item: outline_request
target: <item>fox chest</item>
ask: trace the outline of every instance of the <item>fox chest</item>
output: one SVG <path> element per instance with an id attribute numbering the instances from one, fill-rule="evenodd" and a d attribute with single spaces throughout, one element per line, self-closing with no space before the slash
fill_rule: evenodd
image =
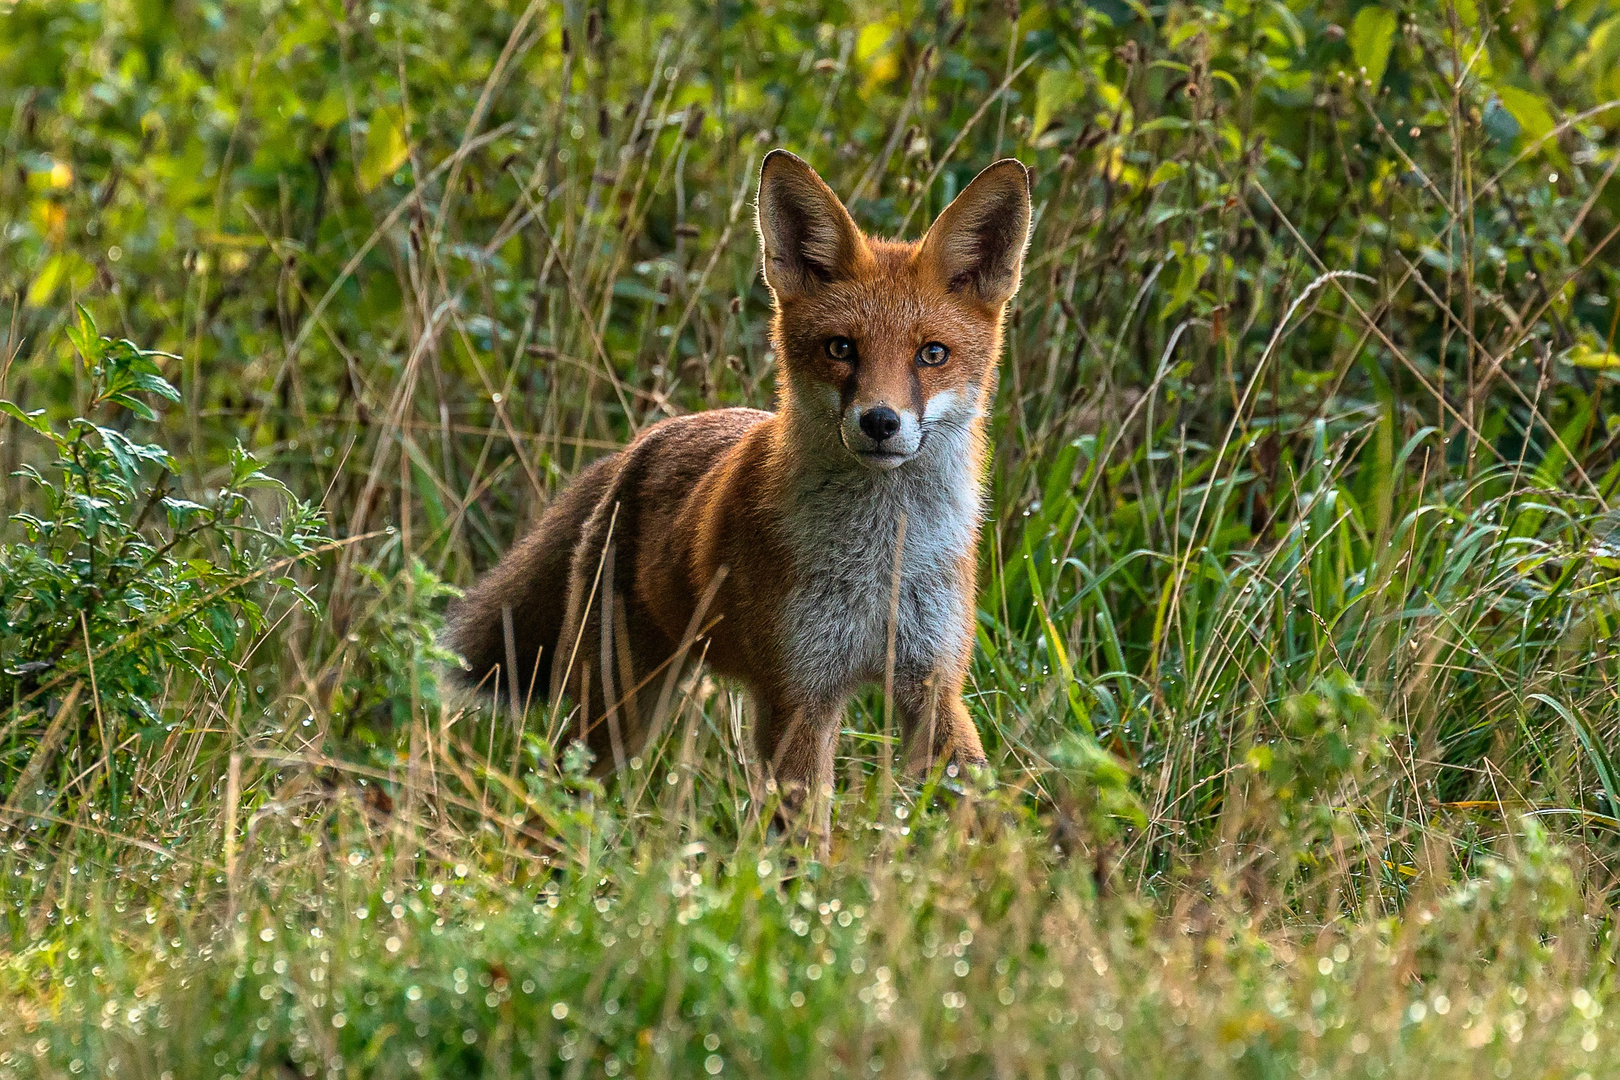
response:
<path id="1" fill-rule="evenodd" d="M 882 680 L 887 666 L 891 612 L 894 616 L 894 666 L 898 672 L 924 672 L 955 662 L 970 645 L 972 590 L 970 553 L 977 533 L 978 501 L 974 488 L 895 482 L 888 476 L 868 484 L 830 484 L 810 494 L 786 519 L 789 545 L 793 555 L 793 583 L 781 613 L 781 635 L 789 682 L 807 699 L 834 702 L 863 684 Z M 896 540 L 904 517 L 903 552 L 896 568 Z"/>

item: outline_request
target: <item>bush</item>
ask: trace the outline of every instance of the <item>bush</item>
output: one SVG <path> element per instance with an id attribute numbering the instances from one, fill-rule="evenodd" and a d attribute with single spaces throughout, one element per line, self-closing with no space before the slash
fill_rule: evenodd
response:
<path id="1" fill-rule="evenodd" d="M 157 419 L 146 399 L 179 400 L 157 363 L 164 355 L 100 335 L 84 309 L 69 335 L 91 378 L 85 413 L 58 430 L 43 414 L 0 399 L 0 410 L 39 436 L 54 456 L 43 469 L 25 464 L 20 472 L 34 488 L 33 510 L 12 515 L 25 540 L 0 546 L 0 699 L 7 704 L 0 793 L 45 807 L 54 798 L 53 768 L 66 780 L 99 756 L 106 765 L 110 812 L 118 814 L 126 752 L 174 729 L 177 711 L 164 703 L 185 701 L 184 681 L 231 710 L 242 708 L 244 651 L 266 627 L 266 607 L 282 589 L 309 605 L 313 602 L 285 571 L 314 557 L 321 538 L 319 515 L 260 469 L 258 460 L 239 448 L 229 458 L 229 474 L 213 493 L 190 498 L 178 492 L 179 463 L 162 447 L 131 436 L 131 422 Z M 266 524 L 249 494 L 267 488 L 286 497 L 287 513 Z"/>

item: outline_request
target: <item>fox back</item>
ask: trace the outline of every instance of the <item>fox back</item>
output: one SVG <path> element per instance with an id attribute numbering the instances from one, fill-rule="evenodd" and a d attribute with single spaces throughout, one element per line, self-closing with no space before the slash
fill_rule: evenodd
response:
<path id="1" fill-rule="evenodd" d="M 775 150 L 762 167 L 758 211 L 765 277 L 773 296 L 778 410 L 721 409 L 665 420 L 583 473 L 503 562 L 471 589 L 453 614 L 450 642 L 468 662 L 469 680 L 507 686 L 515 697 L 572 700 L 571 731 L 591 744 L 603 764 L 621 763 L 664 724 L 675 671 L 699 649 L 718 673 L 744 685 L 753 700 L 760 761 L 793 805 L 828 788 L 842 705 L 862 683 L 890 684 L 914 765 L 982 762 L 983 748 L 960 697 L 973 641 L 976 553 L 987 451 L 983 424 L 994 393 L 1005 305 L 1017 288 L 1030 222 L 1029 175 L 1018 161 L 1000 161 L 979 175 L 915 243 L 865 237 L 834 193 L 806 163 Z"/>

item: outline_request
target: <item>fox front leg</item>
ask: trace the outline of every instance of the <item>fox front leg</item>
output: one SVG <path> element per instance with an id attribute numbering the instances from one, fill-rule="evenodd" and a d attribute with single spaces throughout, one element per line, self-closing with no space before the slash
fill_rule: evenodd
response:
<path id="1" fill-rule="evenodd" d="M 782 702 L 771 704 L 761 701 L 759 705 L 758 749 L 780 794 L 776 824 L 784 830 L 807 830 L 819 858 L 825 859 L 830 852 L 830 825 L 835 746 L 840 727 L 841 710 L 836 707 Z"/>
<path id="2" fill-rule="evenodd" d="M 985 764 L 986 759 L 980 737 L 961 697 L 965 675 L 946 672 L 933 672 L 924 677 L 897 680 L 895 703 L 906 751 L 906 771 L 920 777 L 940 762 L 962 766 Z"/>

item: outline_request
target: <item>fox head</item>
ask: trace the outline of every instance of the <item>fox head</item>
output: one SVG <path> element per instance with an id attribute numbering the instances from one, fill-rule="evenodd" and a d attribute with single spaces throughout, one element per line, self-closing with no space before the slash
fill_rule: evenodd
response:
<path id="1" fill-rule="evenodd" d="M 775 299 L 774 331 L 784 408 L 831 435 L 863 466 L 885 470 L 900 467 L 919 453 L 932 431 L 966 427 L 987 409 L 1000 353 L 1003 309 L 1018 287 L 1031 218 L 1028 172 L 1020 162 L 1007 158 L 988 167 L 947 207 L 919 242 L 896 242 L 865 237 L 831 188 L 803 160 L 779 148 L 765 157 L 757 204 L 765 277 Z"/>

